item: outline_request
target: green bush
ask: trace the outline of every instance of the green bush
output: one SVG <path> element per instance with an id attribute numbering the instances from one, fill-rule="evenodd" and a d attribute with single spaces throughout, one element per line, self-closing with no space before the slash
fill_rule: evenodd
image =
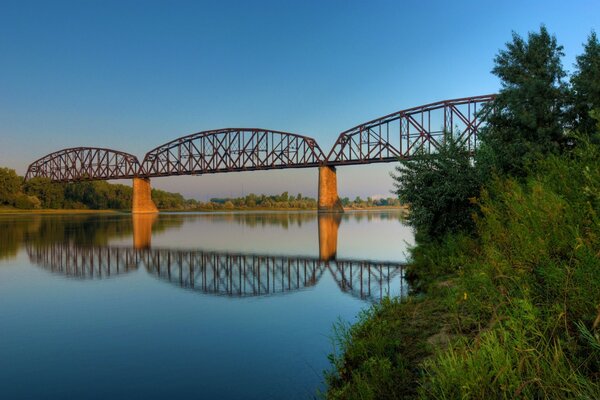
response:
<path id="1" fill-rule="evenodd" d="M 37 209 L 41 208 L 41 201 L 35 196 L 29 196 L 20 192 L 15 198 L 15 207 L 19 209 Z"/>
<path id="2" fill-rule="evenodd" d="M 479 195 L 481 184 L 479 174 L 472 161 L 468 150 L 450 135 L 447 135 L 441 147 L 436 154 L 427 154 L 420 152 L 410 159 L 402 160 L 393 177 L 395 181 L 394 186 L 401 203 L 410 205 L 410 212 L 408 216 L 408 223 L 422 235 L 429 239 L 439 239 L 450 232 L 469 231 L 473 226 L 472 214 L 475 209 L 472 199 Z"/>

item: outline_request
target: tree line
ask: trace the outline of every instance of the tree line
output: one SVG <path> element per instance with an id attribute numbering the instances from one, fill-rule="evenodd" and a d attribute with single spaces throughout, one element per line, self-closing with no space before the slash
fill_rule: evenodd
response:
<path id="1" fill-rule="evenodd" d="M 9 206 L 19 209 L 102 209 L 127 210 L 131 208 L 133 192 L 132 187 L 121 184 L 114 184 L 104 181 L 89 181 L 70 183 L 55 183 L 47 178 L 33 178 L 26 181 L 16 174 L 15 170 L 7 168 L 0 168 L 0 205 Z M 152 198 L 159 209 L 185 209 L 195 205 L 195 200 L 186 200 L 181 194 L 152 189 Z"/>

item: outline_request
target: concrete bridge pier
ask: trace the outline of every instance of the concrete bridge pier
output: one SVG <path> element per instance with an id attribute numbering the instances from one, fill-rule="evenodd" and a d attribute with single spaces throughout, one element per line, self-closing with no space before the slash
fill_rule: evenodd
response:
<path id="1" fill-rule="evenodd" d="M 158 213 L 158 210 L 155 204 L 152 200 L 151 193 L 150 178 L 144 178 L 134 177 L 133 180 L 133 187 L 132 210 L 132 214 L 145 213 Z"/>
<path id="2" fill-rule="evenodd" d="M 320 166 L 319 169 L 318 203 L 318 212 L 340 213 L 344 212 L 341 201 L 339 198 L 337 190 L 337 181 L 336 168 L 333 166 Z"/>

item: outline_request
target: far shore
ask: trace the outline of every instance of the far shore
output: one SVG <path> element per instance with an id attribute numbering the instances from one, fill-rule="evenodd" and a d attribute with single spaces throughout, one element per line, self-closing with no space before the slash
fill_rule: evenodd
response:
<path id="1" fill-rule="evenodd" d="M 131 210 L 120 210 L 104 209 L 100 210 L 90 209 L 19 209 L 6 207 L 0 209 L 0 215 L 39 214 L 59 215 L 60 214 L 128 214 Z M 291 211 L 295 212 L 302 211 L 317 211 L 317 208 L 277 208 L 255 207 L 251 208 L 247 207 L 233 207 L 235 208 L 206 209 L 202 208 L 194 209 L 162 209 L 158 212 L 168 212 L 191 213 L 197 212 L 210 213 L 245 212 L 286 212 Z M 397 210 L 407 211 L 409 209 L 405 206 L 374 206 L 370 207 L 344 207 L 344 211 L 374 211 Z"/>

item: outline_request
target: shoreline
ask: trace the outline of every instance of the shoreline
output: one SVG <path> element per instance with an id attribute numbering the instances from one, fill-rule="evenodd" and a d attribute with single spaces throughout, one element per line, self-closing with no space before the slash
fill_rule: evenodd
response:
<path id="1" fill-rule="evenodd" d="M 54 215 L 77 214 L 131 214 L 131 210 L 123 210 L 101 209 L 97 210 L 89 209 L 20 209 L 0 208 L 0 215 Z M 293 212 L 306 211 L 304 212 L 318 211 L 318 208 L 259 208 L 261 207 L 249 208 L 245 207 L 243 208 L 221 209 L 189 209 L 185 210 L 175 209 L 161 209 L 158 213 L 226 213 L 233 212 L 237 213 L 242 212 Z M 344 207 L 344 212 L 369 211 L 390 211 L 397 210 L 407 212 L 409 208 L 402 206 L 375 206 L 373 207 L 356 208 L 352 207 Z"/>

